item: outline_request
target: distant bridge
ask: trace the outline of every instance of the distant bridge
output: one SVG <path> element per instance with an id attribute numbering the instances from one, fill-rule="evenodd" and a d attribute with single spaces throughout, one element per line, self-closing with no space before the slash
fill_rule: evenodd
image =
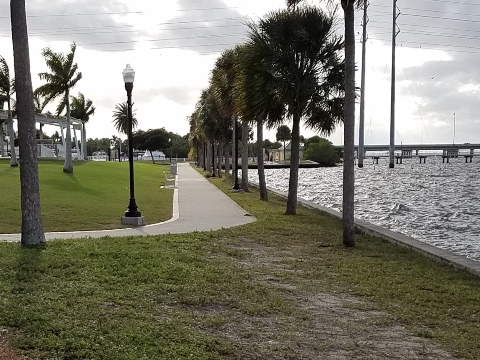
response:
<path id="1" fill-rule="evenodd" d="M 443 151 L 445 154 L 450 151 L 454 152 L 460 150 L 470 150 L 471 154 L 475 150 L 480 149 L 480 144 L 462 143 L 464 144 L 407 144 L 395 145 L 395 151 L 408 151 L 415 152 L 418 156 L 418 151 L 423 150 L 432 151 L 436 150 L 439 151 Z M 389 151 L 389 145 L 364 145 L 364 151 Z M 358 151 L 358 145 L 355 145 L 355 151 Z M 339 147 L 343 149 L 343 145 Z"/>

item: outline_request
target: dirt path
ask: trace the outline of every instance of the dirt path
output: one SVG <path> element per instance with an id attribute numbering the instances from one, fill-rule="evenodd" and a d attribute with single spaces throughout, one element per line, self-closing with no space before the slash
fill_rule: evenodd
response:
<path id="1" fill-rule="evenodd" d="M 0 330 L 0 360 L 25 360 L 27 359 L 18 356 L 16 352 L 11 346 L 8 341 L 7 332 L 1 329 Z"/>
<path id="2" fill-rule="evenodd" d="M 234 247 L 247 255 L 238 261 L 240 266 L 253 270 L 257 280 L 272 288 L 280 290 L 288 300 L 294 303 L 301 315 L 297 312 L 289 316 L 245 317 L 240 314 L 236 315 L 235 323 L 225 326 L 222 331 L 241 348 L 245 359 L 328 359 L 332 360 L 353 359 L 440 359 L 444 360 L 458 359 L 442 349 L 438 344 L 433 343 L 431 339 L 413 334 L 400 325 L 392 316 L 378 309 L 375 304 L 367 303 L 345 292 L 334 292 L 322 290 L 326 287 L 319 282 L 312 282 L 300 267 L 294 265 L 299 260 L 292 257 L 292 249 L 284 250 L 274 247 L 269 247 L 251 242 L 243 243 Z M 417 333 L 422 335 L 422 329 L 418 329 Z"/>

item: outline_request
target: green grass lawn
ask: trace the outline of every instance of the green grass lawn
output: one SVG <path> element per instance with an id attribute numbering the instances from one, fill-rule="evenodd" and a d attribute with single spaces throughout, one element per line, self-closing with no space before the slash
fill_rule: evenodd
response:
<path id="1" fill-rule="evenodd" d="M 31 359 L 90 359 L 94 360 L 183 359 L 208 360 L 223 359 L 330 359 L 335 353 L 354 359 L 446 359 L 434 353 L 434 347 L 442 347 L 455 356 L 467 359 L 480 359 L 480 280 L 475 276 L 438 264 L 410 251 L 370 237 L 357 234 L 357 248 L 347 249 L 341 246 L 341 221 L 318 212 L 300 207 L 296 216 L 284 216 L 285 201 L 270 194 L 269 202 L 260 202 L 257 189 L 247 193 L 230 193 L 231 180 L 209 179 L 259 220 L 255 223 L 214 232 L 142 237 L 52 241 L 40 249 L 23 248 L 18 244 L 0 244 L 0 328 L 5 328 L 14 347 Z"/>
<path id="2" fill-rule="evenodd" d="M 129 171 L 128 162 L 100 162 L 74 161 L 74 174 L 67 174 L 62 171 L 63 161 L 39 161 L 39 167 L 42 214 L 45 231 L 63 231 L 113 229 L 122 227 L 120 220 L 128 205 L 129 199 Z M 159 188 L 165 182 L 163 171 L 169 171 L 168 166 L 156 165 L 145 162 L 135 163 L 135 195 L 139 209 L 149 224 L 170 219 L 172 215 L 173 190 Z M 13 233 L 20 232 L 21 224 L 19 168 L 11 168 L 7 160 L 0 160 L 0 174 L 2 193 L 0 211 L 0 233 Z"/>

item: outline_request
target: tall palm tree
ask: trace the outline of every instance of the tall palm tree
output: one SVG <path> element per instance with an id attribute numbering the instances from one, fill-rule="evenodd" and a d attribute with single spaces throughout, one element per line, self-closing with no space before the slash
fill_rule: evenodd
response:
<path id="1" fill-rule="evenodd" d="M 239 75 L 238 68 L 236 64 L 238 61 L 237 55 L 238 47 L 237 48 L 224 51 L 217 60 L 212 71 L 210 82 L 212 90 L 223 116 L 231 119 L 232 135 L 232 161 L 232 168 L 235 181 L 233 189 L 238 190 L 238 125 L 238 105 L 235 100 L 234 90 L 236 79 Z"/>
<path id="2" fill-rule="evenodd" d="M 128 124 L 128 106 L 127 102 L 123 102 L 115 105 L 115 109 L 112 116 L 113 118 L 112 122 L 114 123 L 114 127 L 121 133 L 128 134 L 129 125 Z M 135 116 L 135 110 L 132 109 L 132 129 L 136 128 L 138 122 Z"/>
<path id="3" fill-rule="evenodd" d="M 297 206 L 300 130 L 300 122 L 304 118 L 306 126 L 326 134 L 331 133 L 338 122 L 342 120 L 343 108 L 343 73 L 344 65 L 340 55 L 343 44 L 341 37 L 334 34 L 335 19 L 317 8 L 304 7 L 294 11 L 282 10 L 271 12 L 256 25 L 252 24 L 250 28 L 249 41 L 263 60 L 262 64 L 270 71 L 267 77 L 278 95 L 279 101 L 285 105 L 284 114 L 293 121 L 292 130 L 289 188 L 286 215 L 295 215 Z"/>
<path id="4" fill-rule="evenodd" d="M 54 144 L 55 144 L 59 143 L 60 139 L 60 136 L 58 132 L 59 131 L 55 131 L 55 132 L 51 137 L 52 140 Z"/>
<path id="5" fill-rule="evenodd" d="M 73 42 L 70 47 L 70 52 L 67 54 L 53 52 L 49 47 L 43 49 L 42 53 L 50 72 L 44 72 L 39 74 L 40 79 L 47 82 L 35 90 L 37 94 L 45 96 L 45 104 L 60 96 L 62 98 L 57 108 L 57 115 L 60 115 L 66 107 L 66 120 L 65 157 L 65 161 L 63 171 L 69 173 L 73 173 L 73 166 L 71 148 L 72 148 L 71 137 L 71 125 L 70 118 L 71 114 L 70 107 L 70 91 L 82 77 L 82 73 L 78 71 L 78 65 L 73 62 L 76 49 L 76 44 Z"/>
<path id="6" fill-rule="evenodd" d="M 41 114 L 43 111 L 46 105 L 45 100 L 42 96 L 34 91 L 34 99 L 33 97 L 34 103 L 34 110 L 36 114 Z M 42 123 L 40 123 L 40 139 L 43 139 L 43 128 L 44 124 Z"/>
<path id="7" fill-rule="evenodd" d="M 16 79 L 17 111 L 20 156 L 22 163 L 20 169 L 21 195 L 22 224 L 21 244 L 29 246 L 45 243 L 41 213 L 39 183 L 36 140 L 35 135 L 35 114 L 33 104 L 33 91 L 31 78 L 25 1 L 21 0 L 11 0 L 10 6 L 12 37 L 15 75 Z"/>
<path id="8" fill-rule="evenodd" d="M 222 115 L 217 101 L 216 100 L 211 86 L 203 91 L 197 105 L 197 125 L 206 140 L 214 145 L 214 152 L 216 151 L 217 143 L 225 141 L 228 130 L 230 127 L 230 119 Z M 212 175 L 216 175 L 217 166 L 216 165 L 216 156 L 214 156 L 214 163 L 212 164 Z"/>
<path id="9" fill-rule="evenodd" d="M 354 141 L 355 119 L 355 38 L 354 7 L 363 5 L 368 0 L 340 0 L 341 5 L 344 12 L 345 26 L 345 93 L 344 120 L 344 160 L 343 183 L 343 204 L 342 208 L 343 220 L 343 244 L 348 247 L 355 247 L 354 230 L 354 183 L 355 179 L 354 170 Z M 286 0 L 288 6 L 294 6 L 304 0 Z M 336 2 L 336 0 L 326 0 L 329 2 Z"/>
<path id="10" fill-rule="evenodd" d="M 86 99 L 82 93 L 78 93 L 78 97 L 72 96 L 71 99 L 71 116 L 77 119 L 82 121 L 82 137 L 84 140 L 82 143 L 82 147 L 81 151 L 84 157 L 84 160 L 87 160 L 86 146 L 86 133 L 85 124 L 88 122 L 91 115 L 94 115 L 95 111 L 92 100 Z"/>
<path id="11" fill-rule="evenodd" d="M 291 139 L 291 132 L 290 128 L 286 125 L 282 125 L 277 128 L 276 136 L 276 140 L 279 141 L 283 142 L 283 151 L 284 155 L 283 159 L 285 163 L 286 161 L 286 147 L 285 142 Z"/>
<path id="12" fill-rule="evenodd" d="M 10 151 L 11 152 L 10 165 L 13 167 L 18 166 L 15 147 L 14 142 L 14 137 L 15 135 L 13 126 L 12 107 L 12 99 L 11 97 L 15 91 L 14 82 L 10 76 L 10 73 L 8 65 L 5 59 L 0 56 L 0 97 L 1 107 L 3 110 L 3 103 L 7 102 L 7 119 L 6 123 L 7 127 L 7 132 L 10 138 L 10 144 L 11 142 Z"/>
<path id="13" fill-rule="evenodd" d="M 272 73 L 267 67 L 263 66 L 264 60 L 251 44 L 247 43 L 242 46 L 240 50 L 238 65 L 239 69 L 239 75 L 236 80 L 235 92 L 236 100 L 242 119 L 252 124 L 256 124 L 257 130 L 257 157 L 260 197 L 260 200 L 267 201 L 268 197 L 264 170 L 263 147 L 259 145 L 264 143 L 263 136 L 263 130 L 264 124 L 270 129 L 283 121 L 284 113 L 284 104 L 280 101 L 276 90 L 272 85 L 271 77 Z"/>

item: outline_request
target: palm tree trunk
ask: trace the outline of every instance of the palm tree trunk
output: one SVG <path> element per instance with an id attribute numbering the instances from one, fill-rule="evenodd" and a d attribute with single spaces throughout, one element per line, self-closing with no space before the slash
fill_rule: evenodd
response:
<path id="1" fill-rule="evenodd" d="M 35 123 L 36 125 L 33 101 L 33 93 L 31 77 L 27 27 L 25 5 L 25 0 L 11 0 L 10 7 L 15 76 L 16 80 L 17 112 L 20 152 L 22 163 L 20 170 L 21 194 L 22 226 L 21 245 L 37 245 L 45 243 L 41 213 L 38 168 Z"/>
<path id="2" fill-rule="evenodd" d="M 14 167 L 18 166 L 15 144 L 15 135 L 13 125 L 13 121 L 11 109 L 10 101 L 8 101 L 8 113 L 7 118 L 8 116 L 7 125 L 7 129 L 10 139 L 10 149 L 11 155 L 10 162 L 10 166 Z M 36 138 L 35 140 L 35 148 L 36 146 Z"/>
<path id="3" fill-rule="evenodd" d="M 82 149 L 81 149 L 84 160 L 86 160 L 88 159 L 87 155 L 86 142 L 86 129 L 85 122 L 82 122 Z M 121 139 L 120 141 L 120 149 L 121 147 Z"/>
<path id="4" fill-rule="evenodd" d="M 355 118 L 355 49 L 354 14 L 354 6 L 353 1 L 349 1 L 344 7 L 345 25 L 345 96 L 344 119 L 344 160 L 343 183 L 343 244 L 348 247 L 352 247 L 355 245 L 354 232 L 354 140 Z"/>
<path id="5" fill-rule="evenodd" d="M 217 175 L 217 152 L 218 150 L 217 145 L 215 139 L 212 144 L 212 177 L 216 177 Z"/>
<path id="6" fill-rule="evenodd" d="M 217 169 L 217 173 L 219 178 L 222 178 L 222 167 L 223 159 L 224 145 L 223 141 L 218 144 L 217 156 L 218 154 Z"/>
<path id="7" fill-rule="evenodd" d="M 66 103 L 66 119 L 67 127 L 66 131 L 65 148 L 65 160 L 63 170 L 63 172 L 68 173 L 73 173 L 72 149 L 71 137 L 71 133 L 70 110 L 69 91 L 67 89 L 65 96 L 67 100 Z"/>
<path id="8" fill-rule="evenodd" d="M 212 171 L 212 165 L 211 163 L 212 157 L 211 153 L 212 153 L 211 149 L 212 150 L 210 141 L 207 141 L 206 144 L 206 171 L 208 171 L 211 175 Z"/>
<path id="9" fill-rule="evenodd" d="M 298 184 L 299 155 L 300 131 L 300 114 L 295 114 L 293 120 L 291 143 L 290 173 L 289 184 L 289 189 L 288 193 L 286 215 L 295 215 L 296 213 L 297 202 Z"/>
<path id="10" fill-rule="evenodd" d="M 257 124 L 257 158 L 258 172 L 259 182 L 260 196 L 260 200 L 264 201 L 268 201 L 268 194 L 266 186 L 265 173 L 264 167 L 263 148 L 262 146 L 263 142 L 263 121 L 258 119 Z"/>
<path id="11" fill-rule="evenodd" d="M 206 148 L 206 143 L 207 142 L 203 141 L 202 146 L 202 166 L 204 171 L 208 170 L 207 169 L 207 165 Z"/>
<path id="12" fill-rule="evenodd" d="M 225 172 L 226 176 L 230 175 L 230 148 L 227 143 L 224 147 L 224 156 Z"/>
<path id="13" fill-rule="evenodd" d="M 243 121 L 242 124 L 242 190 L 246 192 L 247 191 L 249 191 L 248 186 L 248 159 L 249 161 L 248 153 L 249 131 L 249 127 L 247 122 Z"/>
<path id="14" fill-rule="evenodd" d="M 4 142 L 3 137 L 4 139 L 4 133 L 3 128 L 4 130 L 3 123 L 0 123 L 0 157 L 3 156 L 4 156 Z"/>

